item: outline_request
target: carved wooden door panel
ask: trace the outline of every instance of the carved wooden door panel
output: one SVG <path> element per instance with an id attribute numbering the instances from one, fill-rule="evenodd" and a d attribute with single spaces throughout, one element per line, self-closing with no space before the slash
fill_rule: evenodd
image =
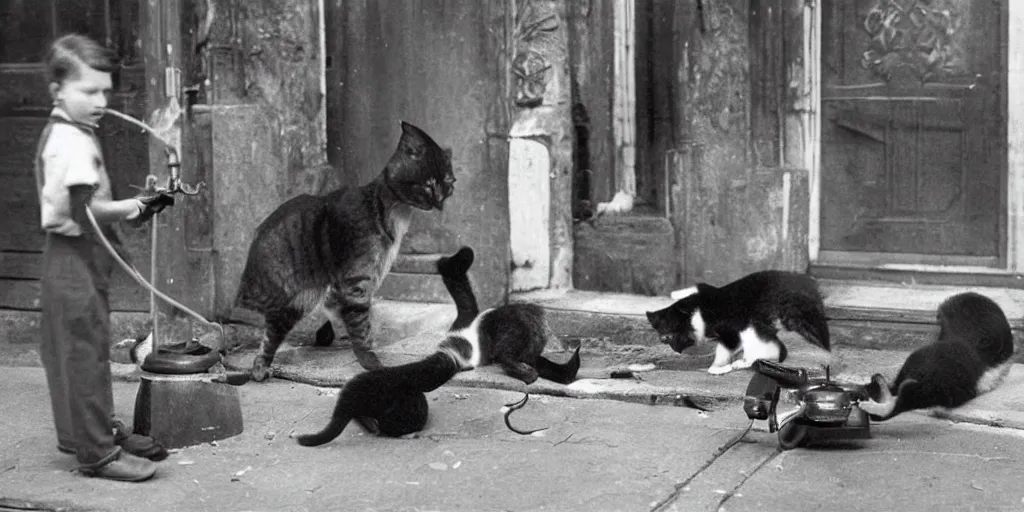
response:
<path id="1" fill-rule="evenodd" d="M 0 0 L 0 156 L 0 220 L 0 308 L 37 309 L 39 268 L 44 236 L 39 226 L 39 208 L 33 171 L 33 160 L 38 138 L 52 106 L 43 75 L 42 62 L 47 46 L 58 35 L 74 32 L 86 34 L 117 51 L 122 59 L 122 69 L 114 75 L 115 87 L 109 98 L 110 107 L 144 118 L 145 86 L 140 37 L 140 9 L 143 3 L 138 0 Z M 148 169 L 148 139 L 136 127 L 105 118 L 98 133 L 103 140 L 106 165 L 115 195 L 125 197 L 135 194 L 128 184 L 143 185 Z M 147 310 L 148 304 L 142 290 L 124 274 L 117 272 L 110 301 L 114 310 Z M 147 230 L 126 230 L 126 243 L 137 262 L 148 262 Z"/>
<path id="2" fill-rule="evenodd" d="M 1006 0 L 826 0 L 822 4 L 821 239 L 819 263 L 875 266 L 890 263 L 913 263 L 994 266 L 1001 264 L 1005 241 L 1005 59 L 1002 48 L 1005 38 Z"/>

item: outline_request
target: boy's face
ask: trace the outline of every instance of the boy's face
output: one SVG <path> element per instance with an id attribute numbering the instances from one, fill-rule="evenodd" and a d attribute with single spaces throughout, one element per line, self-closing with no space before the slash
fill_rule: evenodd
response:
<path id="1" fill-rule="evenodd" d="M 71 76 L 62 83 L 53 83 L 50 87 L 58 106 L 62 107 L 74 121 L 90 125 L 96 125 L 102 116 L 107 105 L 107 95 L 112 87 L 112 81 L 110 73 L 101 71 L 82 65 L 75 76 Z"/>

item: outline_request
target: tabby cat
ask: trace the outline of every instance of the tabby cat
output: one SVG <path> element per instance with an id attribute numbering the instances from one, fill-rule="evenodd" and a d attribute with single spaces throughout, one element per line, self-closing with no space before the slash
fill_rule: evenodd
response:
<path id="1" fill-rule="evenodd" d="M 915 350 L 908 356 L 891 386 L 881 374 L 875 374 L 866 389 L 872 400 L 861 401 L 859 405 L 875 421 L 887 420 L 906 411 L 934 407 L 955 408 L 995 388 L 1004 380 L 1010 369 L 1014 352 L 1014 344 L 1010 326 L 1004 312 L 993 300 L 978 293 L 966 292 L 949 297 L 938 307 L 937 318 L 940 330 L 936 341 Z"/>
<path id="2" fill-rule="evenodd" d="M 256 229 L 235 301 L 236 306 L 262 313 L 265 323 L 265 337 L 251 367 L 252 380 L 263 381 L 269 377 L 271 364 L 283 339 L 303 317 L 317 307 L 322 307 L 329 320 L 317 333 L 316 345 L 328 345 L 333 341 L 335 329 L 344 325 L 359 363 L 365 370 L 383 367 L 369 340 L 371 301 L 397 255 L 414 210 L 441 210 L 445 201 L 452 193 L 455 180 L 449 154 L 422 130 L 402 121 L 400 140 L 384 169 L 372 182 L 359 187 L 344 187 L 322 196 L 304 194 L 286 201 L 270 214 Z"/>

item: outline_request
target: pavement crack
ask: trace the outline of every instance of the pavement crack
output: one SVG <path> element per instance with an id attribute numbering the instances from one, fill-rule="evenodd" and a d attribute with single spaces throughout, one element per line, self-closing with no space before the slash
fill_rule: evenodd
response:
<path id="1" fill-rule="evenodd" d="M 741 432 L 734 436 L 727 442 L 717 449 L 710 459 L 705 462 L 699 469 L 682 482 L 676 485 L 674 491 L 666 498 L 658 502 L 651 508 L 651 512 L 660 512 L 677 500 L 687 486 L 693 481 L 700 476 L 718 460 L 722 456 L 735 446 L 739 441 L 743 439 L 750 430 L 753 424 L 753 420 Z"/>
<path id="2" fill-rule="evenodd" d="M 725 504 L 728 501 L 737 494 L 739 490 L 746 482 L 748 480 L 760 471 L 761 469 L 774 460 L 783 452 L 780 450 L 776 450 L 766 457 L 754 469 L 744 476 L 740 482 L 724 495 L 717 505 L 716 510 L 720 510 Z"/>

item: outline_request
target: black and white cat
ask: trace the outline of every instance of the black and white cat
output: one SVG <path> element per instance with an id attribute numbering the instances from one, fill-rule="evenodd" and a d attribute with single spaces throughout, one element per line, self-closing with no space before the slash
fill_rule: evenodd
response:
<path id="1" fill-rule="evenodd" d="M 580 366 L 579 345 L 566 363 L 556 363 L 541 355 L 550 342 L 558 343 L 557 337 L 547 324 L 544 310 L 538 305 L 526 303 L 510 303 L 480 312 L 467 273 L 461 270 L 473 262 L 474 254 L 470 248 L 464 247 L 451 258 L 440 262 L 438 268 L 445 285 L 455 302 L 459 313 L 451 329 L 468 338 L 474 338 L 481 351 L 479 365 L 499 364 L 507 374 L 528 384 L 542 378 L 567 385 L 575 379 Z M 474 324 L 469 328 L 463 328 L 470 323 Z"/>
<path id="2" fill-rule="evenodd" d="M 907 411 L 934 407 L 949 408 L 958 407 L 1000 385 L 1011 368 L 1014 345 L 1010 326 L 1003 311 L 993 300 L 978 293 L 966 292 L 949 297 L 938 307 L 937 318 L 940 329 L 937 340 L 913 351 L 905 361 L 891 386 L 881 374 L 875 374 L 866 390 L 872 400 L 859 402 L 860 407 L 875 421 L 886 420 Z"/>
<path id="3" fill-rule="evenodd" d="M 777 336 L 780 329 L 796 332 L 809 342 L 826 350 L 830 350 L 830 337 L 823 301 L 816 281 L 811 276 L 792 272 L 771 270 L 752 273 L 720 288 L 704 283 L 674 292 L 671 297 L 677 301 L 665 309 L 647 313 L 648 322 L 661 336 L 661 340 L 678 353 L 698 342 L 713 340 L 717 343 L 714 361 L 707 371 L 712 374 L 721 374 L 751 366 L 756 359 L 763 359 L 781 362 L 787 357 L 787 349 Z M 740 350 L 743 358 L 732 361 Z"/>
<path id="4" fill-rule="evenodd" d="M 288 200 L 276 209 L 257 227 L 241 277 L 235 303 L 238 308 L 262 314 L 266 333 L 260 351 L 252 361 L 251 378 L 260 382 L 269 377 L 271 364 L 280 345 L 286 336 L 305 315 L 320 306 L 330 320 L 317 331 L 316 346 L 330 345 L 335 336 L 335 328 L 345 327 L 358 361 L 365 370 L 382 366 L 369 340 L 370 310 L 373 297 L 397 256 L 414 210 L 441 210 L 445 201 L 452 193 L 455 180 L 450 157 L 428 134 L 411 124 L 403 122 L 401 139 L 385 167 L 374 181 L 359 187 L 343 187 L 323 196 L 301 195 Z"/>
<path id="5" fill-rule="evenodd" d="M 452 256 L 440 258 L 437 266 L 444 283 L 456 305 L 457 317 L 436 352 L 419 361 L 397 366 L 377 368 L 358 374 L 345 384 L 340 392 L 329 424 L 320 433 L 298 436 L 297 441 L 304 446 L 317 446 L 334 440 L 354 418 L 366 429 L 390 436 L 401 436 L 421 430 L 427 422 L 428 406 L 424 393 L 432 391 L 449 381 L 459 372 L 494 362 L 501 364 L 510 374 L 530 384 L 539 376 L 563 383 L 572 382 L 580 365 L 579 346 L 568 362 L 560 365 L 539 355 L 553 336 L 544 321 L 542 308 L 526 304 L 510 304 L 480 312 L 468 276 L 474 257 L 472 249 L 465 247 Z"/>

